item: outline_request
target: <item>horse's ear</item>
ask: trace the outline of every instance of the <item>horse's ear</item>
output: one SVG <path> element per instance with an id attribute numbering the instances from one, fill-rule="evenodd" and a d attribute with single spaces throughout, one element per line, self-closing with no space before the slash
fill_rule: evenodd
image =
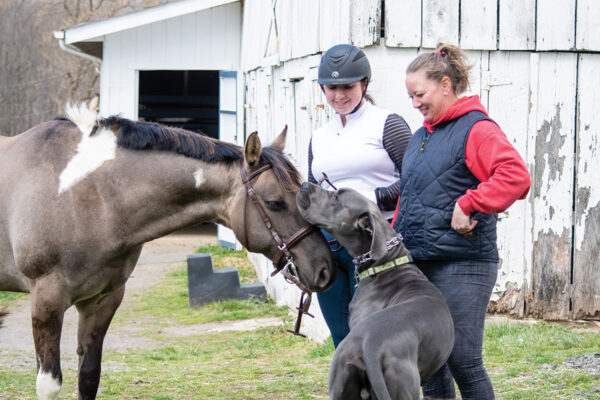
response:
<path id="1" fill-rule="evenodd" d="M 248 167 L 252 167 L 258 164 L 260 159 L 261 149 L 262 149 L 260 140 L 257 131 L 251 133 L 247 139 L 246 144 L 244 150 L 244 156 L 245 162 Z"/>
<path id="2" fill-rule="evenodd" d="M 371 257 L 375 260 L 381 259 L 387 252 L 385 230 L 384 224 L 388 223 L 381 215 L 380 211 L 375 207 L 369 207 L 369 210 L 361 215 L 358 220 L 358 226 L 372 235 L 370 253 L 371 251 Z"/>
<path id="3" fill-rule="evenodd" d="M 288 127 L 286 124 L 284 128 L 282 131 L 275 140 L 271 143 L 270 147 L 274 148 L 281 152 L 284 150 L 286 142 L 287 132 Z"/>

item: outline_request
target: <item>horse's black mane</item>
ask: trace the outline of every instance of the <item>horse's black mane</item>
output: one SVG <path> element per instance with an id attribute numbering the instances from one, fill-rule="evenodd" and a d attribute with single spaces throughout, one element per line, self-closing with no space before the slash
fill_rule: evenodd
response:
<path id="1" fill-rule="evenodd" d="M 220 141 L 204 135 L 179 128 L 170 127 L 156 123 L 138 122 L 117 116 L 111 116 L 98 121 L 98 125 L 117 133 L 117 144 L 122 147 L 137 150 L 144 150 L 148 149 L 172 151 L 185 156 L 195 158 L 207 162 L 225 162 L 229 164 L 243 159 L 242 149 L 238 146 L 230 143 Z M 260 164 L 270 163 L 279 182 L 285 190 L 297 191 L 302 181 L 301 175 L 287 157 L 276 149 L 267 146 L 262 148 Z M 97 130 L 96 126 L 90 135 L 93 135 Z"/>
<path id="2" fill-rule="evenodd" d="M 229 163 L 243 159 L 241 148 L 235 145 L 217 140 L 204 135 L 179 128 L 170 127 L 156 123 L 138 122 L 117 116 L 111 116 L 98 121 L 98 125 L 117 133 L 117 144 L 122 147 L 137 150 L 146 150 L 150 149 L 172 151 L 185 156 L 199 159 L 208 163 L 223 161 Z M 95 134 L 96 128 L 91 134 Z"/>

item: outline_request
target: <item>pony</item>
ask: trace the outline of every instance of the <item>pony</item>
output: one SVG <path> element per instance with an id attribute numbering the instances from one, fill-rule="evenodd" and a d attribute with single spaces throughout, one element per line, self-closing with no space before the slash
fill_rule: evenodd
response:
<path id="1" fill-rule="evenodd" d="M 100 381 L 103 339 L 123 296 L 126 281 L 134 269 L 144 243 L 172 232 L 205 221 L 211 221 L 231 228 L 249 251 L 261 253 L 274 261 L 275 272 L 283 270 L 288 278 L 305 290 L 320 291 L 328 288 L 335 276 L 328 245 L 318 230 L 310 228 L 298 212 L 295 199 L 301 180 L 300 174 L 283 153 L 286 137 L 286 129 L 269 146 L 263 147 L 256 132 L 249 136 L 244 148 L 189 131 L 153 123 L 137 122 L 117 116 L 102 118 L 85 104 L 66 106 L 66 117 L 42 123 L 15 137 L 0 137 L 0 291 L 30 292 L 32 326 L 37 362 L 36 392 L 39 399 L 54 400 L 61 390 L 60 340 L 64 311 L 74 304 L 78 312 L 78 399 L 95 399 Z"/>

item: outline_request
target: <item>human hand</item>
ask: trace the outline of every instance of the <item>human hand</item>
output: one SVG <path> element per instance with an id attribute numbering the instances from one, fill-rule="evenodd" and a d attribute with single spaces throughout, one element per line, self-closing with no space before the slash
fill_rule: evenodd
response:
<path id="1" fill-rule="evenodd" d="M 472 236 L 472 230 L 474 229 L 478 222 L 477 220 L 471 220 L 470 217 L 465 214 L 460 207 L 457 202 L 454 207 L 452 219 L 451 224 L 452 229 L 466 236 Z"/>

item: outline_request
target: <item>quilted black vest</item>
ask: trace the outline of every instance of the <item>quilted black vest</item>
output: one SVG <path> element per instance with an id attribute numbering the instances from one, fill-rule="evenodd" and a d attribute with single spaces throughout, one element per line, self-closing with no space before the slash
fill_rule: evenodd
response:
<path id="1" fill-rule="evenodd" d="M 468 136 L 473 125 L 480 120 L 490 120 L 483 112 L 472 111 L 459 118 L 436 125 L 435 132 L 431 135 L 424 126 L 416 131 L 406 150 L 403 161 L 399 210 L 393 228 L 402 235 L 406 246 L 415 260 L 468 260 L 499 261 L 496 240 L 496 214 L 488 215 L 481 213 L 475 213 L 470 217 L 479 220 L 471 237 L 466 237 L 453 230 L 450 225 L 455 203 L 467 190 L 475 188 L 480 182 L 467 168 L 465 160 L 465 149 Z"/>

